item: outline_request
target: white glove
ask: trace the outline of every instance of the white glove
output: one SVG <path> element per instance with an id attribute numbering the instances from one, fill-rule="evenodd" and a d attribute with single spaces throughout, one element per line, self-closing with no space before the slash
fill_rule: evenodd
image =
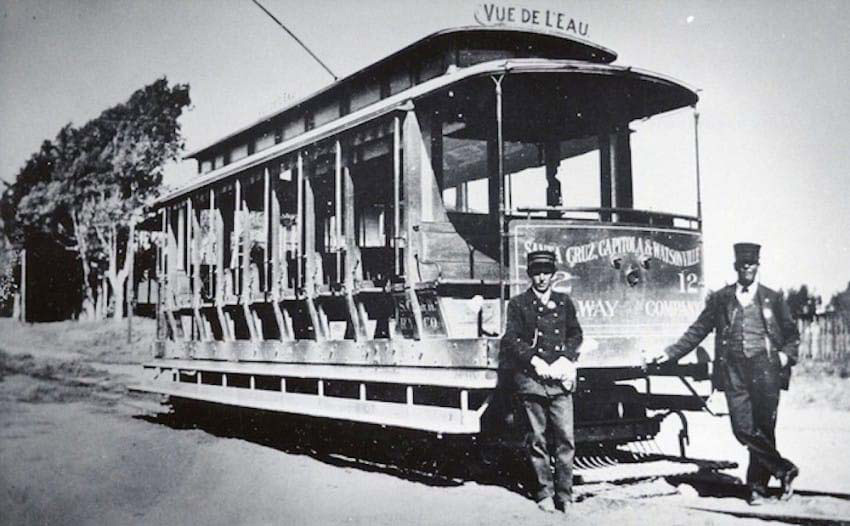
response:
<path id="1" fill-rule="evenodd" d="M 534 369 L 537 376 L 543 379 L 550 379 L 553 377 L 552 373 L 552 369 L 550 365 L 544 360 L 538 356 L 531 357 L 530 363 Z"/>
<path id="2" fill-rule="evenodd" d="M 577 375 L 577 369 L 574 363 L 565 357 L 562 356 L 555 361 L 551 366 L 553 377 L 562 383 L 568 391 L 572 391 L 576 383 Z"/>
<path id="3" fill-rule="evenodd" d="M 567 374 L 567 369 L 569 366 L 569 361 L 564 357 L 560 357 L 550 365 L 550 370 L 551 374 L 554 379 L 561 380 L 565 378 Z"/>

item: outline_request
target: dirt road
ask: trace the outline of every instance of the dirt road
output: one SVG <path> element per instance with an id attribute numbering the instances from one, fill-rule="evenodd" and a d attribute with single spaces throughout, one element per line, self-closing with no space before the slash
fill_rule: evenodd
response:
<path id="1" fill-rule="evenodd" d="M 214 425 L 195 430 L 163 414 L 155 398 L 127 394 L 126 387 L 139 369 L 134 365 L 145 355 L 151 325 L 143 324 L 134 344 L 125 345 L 122 329 L 103 325 L 55 324 L 24 328 L 3 320 L 0 324 L 0 373 L 0 524 L 73 524 L 77 525 L 134 524 L 367 524 L 371 525 L 434 524 L 589 524 L 767 524 L 761 520 L 687 508 L 694 505 L 708 507 L 724 500 L 680 495 L 637 499 L 620 490 L 602 491 L 576 504 L 566 517 L 543 514 L 525 497 L 500 485 L 459 480 L 448 484 L 408 477 L 389 468 L 326 455 L 310 447 L 311 436 L 295 445 L 284 438 L 293 431 L 285 422 L 258 430 L 255 421 L 237 418 L 223 433 Z M 850 482 L 844 445 L 850 435 L 850 413 L 845 409 L 826 410 L 802 398 L 789 397 L 780 408 L 779 446 L 803 467 L 798 487 L 848 493 Z M 698 415 L 692 418 L 691 455 L 746 460 L 730 433 L 727 420 Z M 800 496 L 788 503 L 775 504 L 784 515 L 800 512 L 830 514 L 843 513 L 847 502 L 837 498 Z M 664 481 L 656 481 L 633 493 L 675 493 Z M 848 388 L 847 381 L 836 377 L 838 389 Z"/>

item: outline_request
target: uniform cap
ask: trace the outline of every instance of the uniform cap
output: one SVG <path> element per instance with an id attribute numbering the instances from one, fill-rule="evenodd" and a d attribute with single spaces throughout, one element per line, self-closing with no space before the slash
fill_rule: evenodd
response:
<path id="1" fill-rule="evenodd" d="M 735 261 L 742 263 L 758 263 L 759 259 L 760 245 L 753 243 L 742 243 L 744 242 L 734 244 Z"/>
<path id="2" fill-rule="evenodd" d="M 552 251 L 540 250 L 528 253 L 527 258 L 527 270 L 530 275 L 534 271 L 543 271 L 551 273 L 555 271 L 555 255 Z"/>

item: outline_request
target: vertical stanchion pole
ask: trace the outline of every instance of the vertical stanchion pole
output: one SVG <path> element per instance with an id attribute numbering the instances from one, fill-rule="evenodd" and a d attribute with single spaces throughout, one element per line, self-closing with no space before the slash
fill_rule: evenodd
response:
<path id="1" fill-rule="evenodd" d="M 271 232 L 270 224 L 271 216 L 270 210 L 271 202 L 270 192 L 271 192 L 270 172 L 268 166 L 264 170 L 264 181 L 263 222 L 264 226 L 263 231 L 263 237 L 265 246 L 262 263 L 263 267 L 261 271 L 263 275 L 261 282 L 265 284 L 265 288 L 260 292 L 267 293 L 271 290 L 270 284 L 271 270 L 272 266 L 271 263 L 272 259 L 271 254 L 272 245 L 270 236 Z"/>
<path id="2" fill-rule="evenodd" d="M 133 310 L 135 297 L 134 276 L 134 260 L 136 247 L 135 240 L 135 226 L 134 219 L 131 219 L 131 223 L 129 233 L 129 238 L 127 244 L 127 252 L 125 257 L 129 258 L 126 298 L 128 325 L 127 343 L 132 343 L 132 332 Z"/>
<path id="3" fill-rule="evenodd" d="M 400 233 L 401 224 L 400 208 L 401 204 L 400 199 L 401 169 L 400 146 L 400 120 L 398 116 L 394 117 L 393 140 L 393 176 L 394 228 L 393 234 L 394 240 L 394 271 L 396 276 L 401 275 L 400 262 L 400 248 L 399 246 L 401 238 Z"/>
<path id="4" fill-rule="evenodd" d="M 296 204 L 297 208 L 296 213 L 296 240 L 297 244 L 296 257 L 296 268 L 297 276 L 295 282 L 295 290 L 299 290 L 304 282 L 304 243 L 302 237 L 305 235 L 303 225 L 304 217 L 304 178 L 302 153 L 299 151 L 297 155 L 297 195 Z"/>
<path id="5" fill-rule="evenodd" d="M 505 254 L 504 245 L 507 238 L 505 230 L 505 191 L 503 177 L 504 179 L 504 157 L 503 130 L 502 97 L 502 82 L 504 75 L 497 77 L 493 77 L 495 84 L 496 106 L 497 143 L 498 155 L 498 171 L 497 176 L 498 180 L 499 200 L 499 221 L 498 225 L 499 231 L 499 265 L 500 333 L 504 332 L 505 324 L 505 278 L 504 274 L 505 268 Z"/>
<path id="6" fill-rule="evenodd" d="M 336 254 L 336 283 L 343 283 L 342 274 L 342 189 L 342 153 L 340 140 L 336 140 L 335 145 L 335 161 L 334 184 L 334 233 L 333 248 Z"/>
<path id="7" fill-rule="evenodd" d="M 699 157 L 699 148 L 698 127 L 699 113 L 694 105 L 694 128 L 695 150 L 695 159 L 697 194 L 697 216 L 700 228 L 701 231 L 702 219 L 701 196 L 700 166 Z"/>

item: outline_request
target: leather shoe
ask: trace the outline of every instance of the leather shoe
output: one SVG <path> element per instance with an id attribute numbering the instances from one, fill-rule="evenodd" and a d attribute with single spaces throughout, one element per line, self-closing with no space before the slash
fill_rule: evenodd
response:
<path id="1" fill-rule="evenodd" d="M 793 489 L 792 484 L 794 479 L 798 476 L 799 472 L 798 468 L 792 466 L 782 475 L 781 481 L 782 493 L 779 500 L 789 500 L 793 494 Z"/>
<path id="2" fill-rule="evenodd" d="M 572 496 L 567 496 L 566 498 L 562 497 L 555 499 L 555 505 L 557 510 L 566 512 L 565 511 L 572 505 L 573 501 Z"/>
<path id="3" fill-rule="evenodd" d="M 557 511 L 552 497 L 547 497 L 537 502 L 538 508 L 545 512 L 549 513 L 553 513 Z"/>
<path id="4" fill-rule="evenodd" d="M 764 496 L 756 490 L 752 490 L 748 499 L 748 504 L 751 506 L 760 506 L 766 503 L 766 497 Z"/>

